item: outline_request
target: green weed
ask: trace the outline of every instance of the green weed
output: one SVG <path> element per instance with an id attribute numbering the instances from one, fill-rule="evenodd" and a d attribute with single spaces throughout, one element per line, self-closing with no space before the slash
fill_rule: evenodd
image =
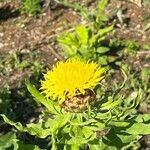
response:
<path id="1" fill-rule="evenodd" d="M 77 3 L 72 4 L 71 2 L 70 4 L 68 0 L 60 0 L 59 3 L 67 7 L 72 8 L 78 12 L 79 12 L 79 13 L 83 19 L 87 21 L 89 24 L 89 22 L 94 24 L 94 27 L 99 28 L 106 25 L 106 21 L 108 21 L 108 19 L 106 15 L 105 14 L 105 9 L 108 3 L 108 0 L 99 0 L 98 7 L 94 10 L 93 11 L 89 10 L 86 6 L 81 6 L 81 4 Z"/>
<path id="2" fill-rule="evenodd" d="M 84 24 L 80 23 L 82 24 L 76 26 L 74 31 L 70 32 L 66 32 L 62 34 L 58 37 L 58 41 L 62 48 L 63 53 L 67 58 L 72 57 L 80 57 L 84 59 L 95 61 L 101 65 L 104 65 L 113 64 L 117 61 L 123 58 L 124 56 L 135 52 L 135 50 L 139 49 L 139 45 L 133 41 L 127 41 L 119 39 L 112 39 L 110 35 L 113 29 L 113 25 L 107 25 L 108 18 L 105 14 L 105 9 L 108 3 L 108 0 L 100 0 L 98 4 L 98 6 L 94 14 L 92 14 L 91 11 L 86 10 L 88 9 L 82 9 L 79 4 L 75 5 L 69 4 L 71 3 L 65 2 L 65 3 L 68 7 L 72 7 L 80 12 L 82 12 L 81 15 L 82 16 L 87 20 L 89 20 Z M 121 52 L 119 51 L 124 50 Z"/>
<path id="3" fill-rule="evenodd" d="M 40 1 L 38 0 L 22 0 L 21 9 L 20 8 L 21 12 L 21 13 L 25 13 L 30 15 L 34 15 L 41 11 Z"/>
<path id="4" fill-rule="evenodd" d="M 70 57 L 80 57 L 89 60 L 93 60 L 99 63 L 100 64 L 105 65 L 114 61 L 115 61 L 115 56 L 114 58 L 106 54 L 111 51 L 111 48 L 107 45 L 103 44 L 104 40 L 106 40 L 106 36 L 113 28 L 113 26 L 106 27 L 98 30 L 99 31 L 93 31 L 93 28 L 90 26 L 86 27 L 85 25 L 81 25 L 76 27 L 74 32 L 72 33 L 65 33 L 59 36 L 58 40 L 62 48 L 65 55 L 65 56 Z"/>

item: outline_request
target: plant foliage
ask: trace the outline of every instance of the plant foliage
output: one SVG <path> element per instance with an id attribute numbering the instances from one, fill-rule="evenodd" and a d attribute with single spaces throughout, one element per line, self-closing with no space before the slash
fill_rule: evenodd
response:
<path id="1" fill-rule="evenodd" d="M 64 110 L 57 104 L 49 99 L 45 99 L 36 89 L 28 80 L 26 83 L 28 89 L 38 104 L 43 104 L 46 108 L 46 113 L 43 112 L 43 117 L 49 115 L 47 118 L 42 120 L 37 123 L 30 123 L 25 126 L 18 122 L 16 123 L 7 118 L 5 115 L 0 115 L 3 117 L 4 121 L 15 127 L 22 132 L 27 132 L 40 138 L 47 138 L 51 137 L 52 143 L 52 150 L 59 150 L 60 148 L 65 150 L 74 149 L 84 149 L 87 145 L 91 150 L 100 149 L 111 149 L 118 150 L 123 148 L 132 142 L 140 139 L 143 135 L 150 134 L 150 124 L 149 126 L 150 119 L 150 115 L 146 114 L 145 115 L 132 113 L 136 107 L 139 99 L 140 93 L 132 99 L 133 103 L 127 106 L 123 105 L 125 104 L 127 99 L 123 99 L 120 94 L 120 96 L 103 96 L 97 100 L 97 104 L 93 107 L 89 108 L 89 109 L 82 113 L 71 113 Z M 120 106 L 124 106 L 124 111 L 122 108 L 120 111 Z M 131 100 L 129 96 L 128 101 Z"/>

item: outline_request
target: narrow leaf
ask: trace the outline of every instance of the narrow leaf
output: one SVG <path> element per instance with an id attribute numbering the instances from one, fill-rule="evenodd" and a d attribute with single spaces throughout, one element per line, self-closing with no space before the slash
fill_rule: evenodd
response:
<path id="1" fill-rule="evenodd" d="M 54 103 L 54 102 L 49 99 L 47 99 L 41 94 L 40 93 L 35 87 L 35 86 L 31 84 L 27 79 L 26 81 L 26 85 L 28 90 L 34 98 L 37 103 L 40 103 L 46 107 L 52 114 L 56 114 L 60 111 L 60 107 Z"/>

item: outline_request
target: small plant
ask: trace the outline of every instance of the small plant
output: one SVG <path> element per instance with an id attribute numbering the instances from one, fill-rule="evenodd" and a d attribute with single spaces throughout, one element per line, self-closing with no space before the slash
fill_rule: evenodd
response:
<path id="1" fill-rule="evenodd" d="M 37 61 L 35 59 L 37 56 L 37 51 L 36 53 L 32 52 L 33 53 L 29 52 L 30 53 L 26 52 L 24 53 L 16 51 L 16 50 L 12 51 L 11 51 L 9 55 L 5 55 L 3 57 L 3 55 L 1 56 L 0 65 L 0 76 L 9 76 L 7 77 L 11 76 L 17 69 L 19 71 L 27 69 L 31 71 L 31 72 L 35 74 L 35 76 L 39 76 L 37 75 L 40 74 L 41 69 L 42 71 L 43 65 L 41 64 Z M 32 60 L 33 61 L 28 61 L 28 59 Z"/>
<path id="2" fill-rule="evenodd" d="M 66 32 L 62 34 L 58 37 L 58 40 L 62 49 L 63 53 L 67 58 L 72 57 L 80 57 L 86 60 L 92 60 L 96 62 L 101 65 L 107 65 L 111 63 L 113 63 L 119 59 L 117 52 L 117 51 L 122 49 L 122 44 L 124 48 L 126 45 L 120 42 L 119 45 L 114 44 L 116 40 L 111 40 L 110 36 L 108 39 L 108 34 L 110 34 L 113 29 L 113 25 L 108 25 L 107 23 L 108 19 L 106 15 L 105 14 L 105 9 L 107 5 L 108 1 L 109 0 L 99 0 L 98 6 L 96 10 L 97 11 L 92 12 L 90 11 L 85 7 L 83 7 L 78 4 L 74 5 L 67 2 L 62 3 L 66 6 L 71 7 L 80 12 L 81 16 L 86 20 L 86 24 L 81 24 L 75 27 L 75 30 L 72 32 Z"/>
<path id="3" fill-rule="evenodd" d="M 26 13 L 30 15 L 35 15 L 36 13 L 40 12 L 41 9 L 40 2 L 39 0 L 22 0 L 21 8 L 21 12 L 24 13 Z"/>
<path id="4" fill-rule="evenodd" d="M 113 25 L 108 25 L 108 19 L 106 15 L 105 14 L 105 9 L 108 3 L 108 0 L 99 0 L 98 6 L 95 12 L 90 11 L 85 7 L 78 4 L 73 5 L 65 1 L 66 2 L 60 2 L 66 6 L 73 8 L 79 12 L 82 17 L 86 20 L 86 23 L 80 23 L 82 24 L 76 26 L 74 30 L 70 32 L 65 32 L 58 37 L 58 41 L 62 49 L 62 52 L 67 58 L 72 57 L 79 57 L 83 58 L 87 60 L 92 60 L 96 62 L 101 65 L 108 65 L 108 64 L 112 66 L 112 62 L 114 65 L 115 63 L 126 55 L 130 53 L 135 53 L 135 50 L 139 49 L 139 45 L 132 41 L 116 39 L 115 38 L 111 39 L 111 32 L 113 29 Z M 121 52 L 120 53 L 121 50 L 125 50 Z"/>
<path id="5" fill-rule="evenodd" d="M 84 20 L 93 24 L 95 28 L 100 28 L 105 26 L 107 21 L 108 21 L 108 19 L 106 15 L 105 14 L 105 9 L 108 3 L 108 0 L 99 0 L 98 7 L 93 11 L 89 10 L 86 6 L 81 6 L 81 4 L 75 3 L 73 4 L 68 2 L 70 1 L 66 0 L 61 0 L 57 3 L 59 3 L 67 7 L 72 8 L 78 12 L 79 12 L 80 16 L 83 17 Z"/>
<path id="6" fill-rule="evenodd" d="M 26 81 L 27 88 L 34 98 L 37 103 L 44 105 L 46 109 L 43 113 L 42 119 L 37 123 L 30 123 L 24 126 L 19 122 L 16 123 L 7 118 L 5 115 L 0 115 L 3 117 L 4 121 L 15 127 L 22 132 L 27 132 L 38 137 L 42 138 L 46 138 L 52 141 L 52 150 L 84 150 L 88 148 L 92 150 L 100 149 L 103 150 L 107 149 L 114 150 L 126 149 L 127 148 L 139 140 L 143 135 L 150 134 L 150 115 L 148 114 L 143 115 L 134 113 L 135 108 L 137 107 L 140 95 L 140 91 L 133 97 L 127 97 L 129 98 L 122 97 L 121 93 L 117 89 L 117 93 L 112 93 L 112 95 L 108 95 L 107 93 L 101 93 L 100 82 L 104 77 L 104 69 L 100 67 L 96 63 L 92 62 L 88 62 L 84 60 L 75 58 L 67 60 L 66 62 L 59 61 L 53 69 L 48 71 L 44 76 L 44 80 L 42 80 L 42 84 L 41 88 L 43 95 L 28 81 Z M 125 75 L 125 80 L 120 88 L 124 86 L 126 79 Z"/>
<path id="7" fill-rule="evenodd" d="M 75 56 L 83 58 L 87 60 L 93 60 L 97 62 L 102 65 L 106 65 L 111 62 L 115 61 L 115 56 L 114 59 L 107 53 L 111 51 L 111 48 L 107 45 L 102 43 L 106 40 L 106 36 L 113 28 L 113 26 L 106 27 L 95 31 L 93 29 L 91 26 L 86 27 L 85 25 L 81 25 L 76 27 L 74 32 L 72 33 L 65 33 L 59 36 L 58 40 L 60 43 L 60 44 L 62 47 L 64 55 L 68 57 L 75 57 Z"/>
<path id="8" fill-rule="evenodd" d="M 35 105 L 30 101 L 29 100 L 31 96 L 28 93 L 26 88 L 24 84 L 24 79 L 28 77 L 30 80 L 34 81 L 35 84 L 39 82 L 39 79 L 43 71 L 44 65 L 37 60 L 39 57 L 36 55 L 40 53 L 32 51 L 32 53 L 27 51 L 11 51 L 10 54 L 0 56 L 0 77 L 1 81 L 0 90 L 0 113 L 2 113 L 6 114 L 14 119 L 25 122 L 30 118 L 30 113 L 35 114 L 37 113 L 33 113 L 33 108 L 35 108 Z M 24 105 L 28 107 L 24 110 Z"/>

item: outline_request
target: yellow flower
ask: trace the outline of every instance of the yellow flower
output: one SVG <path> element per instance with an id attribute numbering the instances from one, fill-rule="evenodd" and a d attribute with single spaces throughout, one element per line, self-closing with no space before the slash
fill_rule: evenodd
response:
<path id="1" fill-rule="evenodd" d="M 73 97 L 81 94 L 85 94 L 86 90 L 91 89 L 89 90 L 93 90 L 95 86 L 99 84 L 100 80 L 104 77 L 103 74 L 105 71 L 105 69 L 104 68 L 100 68 L 97 63 L 91 62 L 87 62 L 83 60 L 79 59 L 71 58 L 73 59 L 69 59 L 65 62 L 61 61 L 57 63 L 55 67 L 51 70 L 50 70 L 45 74 L 44 75 L 44 79 L 45 80 L 41 81 L 41 86 L 42 94 L 43 92 L 47 98 L 51 97 L 58 100 L 60 104 L 64 102 L 66 100 L 64 99 L 69 99 Z"/>

